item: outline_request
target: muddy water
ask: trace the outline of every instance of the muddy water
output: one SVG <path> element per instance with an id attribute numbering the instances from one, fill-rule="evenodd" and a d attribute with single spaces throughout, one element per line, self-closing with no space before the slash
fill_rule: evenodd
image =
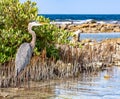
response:
<path id="1" fill-rule="evenodd" d="M 120 67 L 117 67 L 113 66 L 115 67 L 110 67 L 105 70 L 100 72 L 86 73 L 81 74 L 79 78 L 73 78 L 67 79 L 65 78 L 61 80 L 55 80 L 39 82 L 30 82 L 30 86 L 32 87 L 28 88 L 26 85 L 25 88 L 8 88 L 0 89 L 0 95 L 1 95 L 0 99 L 1 99 L 3 95 L 5 98 L 6 99 L 90 99 L 88 98 L 95 99 L 120 99 Z"/>

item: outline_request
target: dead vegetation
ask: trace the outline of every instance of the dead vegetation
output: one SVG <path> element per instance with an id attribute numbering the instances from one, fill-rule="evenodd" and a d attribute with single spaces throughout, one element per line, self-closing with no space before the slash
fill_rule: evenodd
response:
<path id="1" fill-rule="evenodd" d="M 54 58 L 49 58 L 49 60 L 46 56 L 46 50 L 43 50 L 42 54 L 40 56 L 36 56 L 31 59 L 31 63 L 24 69 L 19 77 L 18 82 L 19 80 L 20 85 L 23 85 L 23 83 L 31 80 L 33 81 L 37 81 L 53 79 L 58 79 L 62 78 L 75 77 L 79 76 L 82 72 L 89 72 L 96 71 L 100 70 L 105 69 L 106 66 L 109 66 L 113 64 L 117 65 L 118 64 L 119 66 L 120 56 L 120 45 L 118 40 L 114 41 L 115 40 L 105 40 L 107 41 L 97 42 L 85 42 L 81 48 L 76 45 L 77 46 L 61 45 L 57 45 L 57 47 L 59 50 L 60 59 L 56 61 Z M 1 66 L 0 73 L 1 77 L 0 78 L 0 86 L 2 87 L 17 86 L 15 85 L 14 70 L 14 60 L 10 62 Z"/>

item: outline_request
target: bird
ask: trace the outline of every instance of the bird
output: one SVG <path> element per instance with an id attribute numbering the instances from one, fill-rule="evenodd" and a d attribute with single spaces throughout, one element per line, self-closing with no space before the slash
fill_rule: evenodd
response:
<path id="1" fill-rule="evenodd" d="M 80 39 L 80 33 L 83 31 L 79 30 L 76 30 L 78 31 L 73 32 L 73 37 L 69 37 L 70 42 L 73 43 L 80 41 L 79 37 Z"/>
<path id="2" fill-rule="evenodd" d="M 27 68 L 27 66 L 30 62 L 34 47 L 35 47 L 36 39 L 36 34 L 32 29 L 33 26 L 39 26 L 43 25 L 43 24 L 36 21 L 32 21 L 34 22 L 30 22 L 28 25 L 28 32 L 32 35 L 32 39 L 30 43 L 25 43 L 21 44 L 17 51 L 15 61 L 15 77 L 18 77 L 19 73 L 20 75 L 21 73 L 26 66 Z"/>
<path id="3" fill-rule="evenodd" d="M 80 32 L 81 34 L 82 31 L 78 29 L 78 30 L 74 32 L 74 35 L 78 36 Z"/>

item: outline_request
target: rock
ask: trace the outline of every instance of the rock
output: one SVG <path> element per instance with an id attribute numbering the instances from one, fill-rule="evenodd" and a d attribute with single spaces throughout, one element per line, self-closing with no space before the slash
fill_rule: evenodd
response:
<path id="1" fill-rule="evenodd" d="M 95 23 L 93 24 L 89 24 L 89 27 L 97 27 L 99 25 Z"/>
<path id="2" fill-rule="evenodd" d="M 67 29 L 70 29 L 77 26 L 73 24 L 69 25 L 68 25 Z"/>
<path id="3" fill-rule="evenodd" d="M 106 79 L 110 79 L 110 75 L 106 75 L 108 74 L 104 75 L 105 80 Z"/>
<path id="4" fill-rule="evenodd" d="M 91 28 L 90 32 L 91 30 L 91 33 L 94 33 L 99 30 L 96 28 Z"/>
<path id="5" fill-rule="evenodd" d="M 101 24 L 107 24 L 103 21 L 99 21 L 96 23 Z"/>
<path id="6" fill-rule="evenodd" d="M 10 95 L 8 94 L 10 93 L 4 92 L 0 92 L 0 96 L 2 96 L 4 98 Z"/>
<path id="7" fill-rule="evenodd" d="M 61 25 L 57 24 L 55 25 L 59 28 L 61 28 Z"/>
<path id="8" fill-rule="evenodd" d="M 60 28 L 64 30 L 69 28 L 66 28 L 69 26 L 67 24 L 63 24 L 59 27 L 62 27 Z"/>
<path id="9" fill-rule="evenodd" d="M 89 27 L 89 24 L 83 24 L 78 27 L 83 28 Z"/>
<path id="10" fill-rule="evenodd" d="M 96 23 L 96 20 L 92 19 L 88 19 L 87 21 L 86 19 L 86 23 Z"/>
<path id="11" fill-rule="evenodd" d="M 90 39 L 86 39 L 81 41 L 81 45 L 86 45 L 84 44 L 89 43 L 93 41 Z"/>
<path id="12" fill-rule="evenodd" d="M 79 27 L 75 26 L 74 27 L 72 26 L 69 30 L 72 32 L 76 31 L 80 28 Z"/>
<path id="13" fill-rule="evenodd" d="M 112 30 L 115 32 L 120 32 L 120 28 L 118 27 L 117 27 Z"/>
<path id="14" fill-rule="evenodd" d="M 114 27 L 114 25 L 112 24 L 107 24 L 107 28 L 111 28 L 110 29 Z"/>
<path id="15" fill-rule="evenodd" d="M 114 60 L 120 60 L 120 55 L 118 54 L 113 54 L 112 57 Z"/>
<path id="16" fill-rule="evenodd" d="M 120 62 L 118 61 L 114 61 L 114 65 L 116 66 L 120 66 Z"/>
<path id="17" fill-rule="evenodd" d="M 88 33 L 89 29 L 90 28 L 82 28 L 83 33 Z"/>
<path id="18" fill-rule="evenodd" d="M 102 32 L 106 32 L 107 30 L 107 28 L 106 27 L 102 27 L 100 31 Z"/>
<path id="19" fill-rule="evenodd" d="M 86 22 L 79 24 L 74 24 L 74 22 L 72 23 L 68 23 L 62 22 L 64 23 L 60 22 L 63 24 L 57 23 L 54 24 L 59 28 L 73 32 L 77 31 L 79 29 L 83 32 L 88 33 L 92 33 L 107 32 L 120 32 L 120 25 L 111 23 L 99 22 L 94 21 L 96 20 L 90 20 L 92 19 L 86 21 Z"/>

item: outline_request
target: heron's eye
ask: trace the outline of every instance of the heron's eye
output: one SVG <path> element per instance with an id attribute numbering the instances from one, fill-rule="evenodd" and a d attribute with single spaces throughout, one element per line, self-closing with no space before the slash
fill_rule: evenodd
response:
<path id="1" fill-rule="evenodd" d="M 39 22 L 36 21 L 37 25 Z"/>

